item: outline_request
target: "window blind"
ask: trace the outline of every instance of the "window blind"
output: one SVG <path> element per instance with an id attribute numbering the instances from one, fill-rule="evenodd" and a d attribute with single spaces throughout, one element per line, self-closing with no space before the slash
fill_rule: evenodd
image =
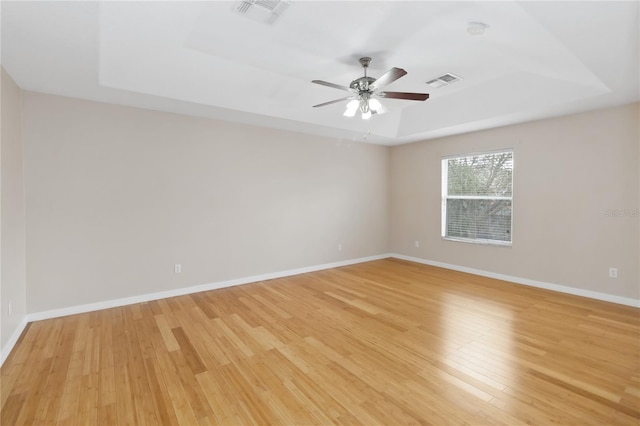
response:
<path id="1" fill-rule="evenodd" d="M 493 242 L 502 244 L 511 242 L 512 208 L 513 151 L 505 151 L 446 158 L 442 160 L 443 174 L 443 238 L 469 240 L 479 242 Z"/>

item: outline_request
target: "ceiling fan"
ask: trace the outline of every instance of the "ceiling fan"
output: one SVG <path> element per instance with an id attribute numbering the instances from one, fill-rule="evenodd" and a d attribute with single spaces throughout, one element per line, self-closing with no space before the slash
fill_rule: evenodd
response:
<path id="1" fill-rule="evenodd" d="M 320 80 L 312 80 L 313 83 L 351 92 L 354 94 L 349 96 L 315 105 L 313 107 L 320 107 L 348 100 L 346 110 L 343 115 L 349 117 L 355 116 L 356 112 L 360 109 L 363 119 L 368 119 L 374 114 L 380 114 L 386 111 L 385 109 L 377 98 L 384 98 L 408 100 L 423 101 L 429 98 L 429 94 L 423 93 L 396 92 L 382 91 L 382 88 L 404 76 L 408 73 L 403 69 L 394 67 L 389 70 L 378 79 L 367 76 L 367 69 L 372 59 L 369 57 L 363 57 L 358 59 L 364 70 L 364 76 L 354 80 L 350 83 L 349 87 Z"/>

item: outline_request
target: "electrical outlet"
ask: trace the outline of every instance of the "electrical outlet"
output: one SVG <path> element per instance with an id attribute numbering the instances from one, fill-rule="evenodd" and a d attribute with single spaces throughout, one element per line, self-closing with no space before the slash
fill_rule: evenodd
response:
<path id="1" fill-rule="evenodd" d="M 181 264 L 175 264 L 174 269 L 174 271 L 176 274 L 181 273 Z"/>
<path id="2" fill-rule="evenodd" d="M 340 242 L 338 245 L 338 251 L 341 251 L 342 249 L 342 245 Z"/>
<path id="3" fill-rule="evenodd" d="M 420 247 L 420 243 L 417 239 L 414 243 L 415 247 L 418 248 Z"/>
<path id="4" fill-rule="evenodd" d="M 609 277 L 612 278 L 617 278 L 618 276 L 618 269 L 616 268 L 611 267 L 610 269 L 609 267 Z"/>
<path id="5" fill-rule="evenodd" d="M 8 306 L 7 313 L 8 317 L 11 317 L 12 315 L 12 301 L 10 301 L 8 302 Z"/>

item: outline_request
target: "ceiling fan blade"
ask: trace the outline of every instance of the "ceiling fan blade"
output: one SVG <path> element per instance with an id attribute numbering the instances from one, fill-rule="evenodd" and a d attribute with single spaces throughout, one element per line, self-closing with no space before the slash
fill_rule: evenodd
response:
<path id="1" fill-rule="evenodd" d="M 407 72 L 403 69 L 394 67 L 392 68 L 371 84 L 370 87 L 371 90 L 376 90 L 381 88 L 393 82 L 407 74 Z"/>
<path id="2" fill-rule="evenodd" d="M 351 91 L 351 89 L 350 88 L 345 86 L 332 83 L 320 80 L 314 80 L 311 82 L 317 84 L 321 85 L 347 91 Z"/>
<path id="3" fill-rule="evenodd" d="M 398 99 L 409 100 L 424 101 L 429 98 L 429 94 L 423 93 L 396 92 L 381 92 L 376 94 L 382 98 Z"/>
<path id="4" fill-rule="evenodd" d="M 355 99 L 354 95 L 349 97 L 346 97 L 326 102 L 312 106 L 315 107 L 313 108 L 325 106 L 336 103 L 341 102 L 347 100 Z"/>

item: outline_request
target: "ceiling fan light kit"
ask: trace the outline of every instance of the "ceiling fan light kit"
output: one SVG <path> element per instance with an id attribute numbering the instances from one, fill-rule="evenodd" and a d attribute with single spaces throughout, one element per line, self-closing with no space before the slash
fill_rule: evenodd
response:
<path id="1" fill-rule="evenodd" d="M 394 92 L 381 91 L 382 88 L 407 74 L 404 69 L 394 67 L 377 79 L 367 75 L 367 71 L 372 59 L 369 57 L 362 57 L 359 61 L 364 70 L 364 76 L 353 80 L 348 87 L 320 80 L 313 80 L 312 83 L 352 92 L 354 95 L 314 105 L 314 107 L 320 107 L 348 100 L 345 112 L 342 114 L 346 117 L 354 117 L 360 110 L 362 119 L 366 120 L 370 119 L 373 114 L 381 114 L 388 111 L 377 98 L 383 98 L 409 100 L 424 101 L 429 98 L 429 94 L 422 93 Z"/>

